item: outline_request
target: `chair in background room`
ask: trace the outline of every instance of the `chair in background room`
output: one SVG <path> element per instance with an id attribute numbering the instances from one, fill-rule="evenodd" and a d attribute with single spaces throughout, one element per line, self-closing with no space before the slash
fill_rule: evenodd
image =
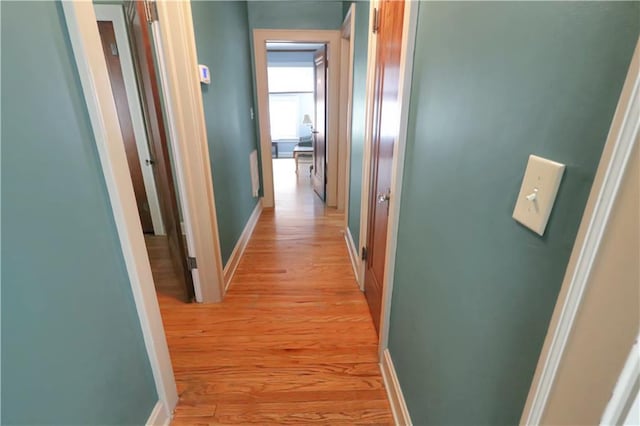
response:
<path id="1" fill-rule="evenodd" d="M 313 155 L 313 149 L 312 142 L 313 140 L 311 135 L 307 136 L 301 137 L 298 143 L 293 150 L 293 156 L 295 161 L 296 169 L 295 168 L 297 174 L 299 167 L 299 161 L 300 157 L 312 159 Z"/>

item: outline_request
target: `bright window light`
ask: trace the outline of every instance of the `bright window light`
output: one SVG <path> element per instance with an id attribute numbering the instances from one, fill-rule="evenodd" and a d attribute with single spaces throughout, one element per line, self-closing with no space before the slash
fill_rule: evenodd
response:
<path id="1" fill-rule="evenodd" d="M 313 118 L 314 106 L 313 102 L 315 85 L 314 76 L 314 68 L 310 66 L 268 66 L 269 103 L 271 134 L 272 140 L 285 140 L 297 139 L 310 133 L 310 126 L 302 124 L 305 113 Z"/>
<path id="2" fill-rule="evenodd" d="M 299 100 L 297 95 L 293 94 L 269 94 L 269 108 L 272 140 L 291 139 L 295 139 L 299 137 L 298 132 L 299 125 L 298 121 L 299 115 Z"/>
<path id="3" fill-rule="evenodd" d="M 268 69 L 268 81 L 269 93 L 298 92 L 314 92 L 314 67 L 286 67 L 270 66 Z"/>

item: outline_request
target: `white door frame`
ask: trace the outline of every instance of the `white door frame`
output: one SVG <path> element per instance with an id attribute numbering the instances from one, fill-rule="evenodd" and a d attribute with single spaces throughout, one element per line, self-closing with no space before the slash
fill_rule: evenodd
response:
<path id="1" fill-rule="evenodd" d="M 124 82 L 136 143 L 140 166 L 142 171 L 145 190 L 155 235 L 165 235 L 164 227 L 152 165 L 145 162 L 146 159 L 151 159 L 143 115 L 142 113 L 137 81 L 128 38 L 124 12 L 122 5 L 112 4 L 95 4 L 94 8 L 98 21 L 112 21 L 116 40 L 118 48 Z"/>
<path id="2" fill-rule="evenodd" d="M 379 339 L 379 356 L 382 363 L 385 350 L 388 346 L 389 323 L 395 264 L 403 172 L 406 143 L 410 97 L 418 11 L 418 2 L 407 1 L 404 6 L 403 31 L 400 64 L 400 83 L 399 87 L 400 121 L 399 131 L 394 148 L 392 167 L 391 196 L 389 203 L 389 210 L 383 285 Z M 366 246 L 368 235 L 368 226 L 370 186 L 373 113 L 375 69 L 376 61 L 377 35 L 373 33 L 371 24 L 374 13 L 374 9 L 379 7 L 379 0 L 370 1 L 369 50 L 368 48 L 365 135 L 363 161 L 361 201 L 360 234 L 359 253 Z M 356 256 L 358 264 L 358 280 L 360 287 L 364 292 L 364 276 L 366 263 Z"/>
<path id="3" fill-rule="evenodd" d="M 598 250 L 625 171 L 635 144 L 640 136 L 640 41 L 638 41 L 618 103 L 585 209 L 552 317 L 521 419 L 520 424 L 539 425 L 543 416 L 554 384 L 555 378 L 571 333 L 590 275 L 592 267 L 598 255 Z"/>
<path id="4" fill-rule="evenodd" d="M 197 258 L 197 268 L 192 271 L 196 301 L 205 303 L 222 301 L 224 293 L 224 278 L 209 152 L 194 33 L 190 1 L 156 1 L 159 20 L 153 23 L 151 27 L 153 33 L 159 74 L 165 105 L 170 144 L 175 162 L 176 178 L 179 188 L 178 194 L 183 210 L 183 218 L 189 255 Z"/>
<path id="5" fill-rule="evenodd" d="M 637 425 L 640 420 L 640 392 L 637 388 L 637 385 L 640 380 L 640 334 L 636 338 L 614 388 L 611 398 L 605 409 L 600 422 L 601 425 L 617 425 L 621 424 L 627 426 Z M 632 417 L 635 413 L 636 417 Z"/>
<path id="6" fill-rule="evenodd" d="M 371 144 L 372 132 L 375 68 L 375 60 L 377 44 L 377 36 L 373 31 L 373 22 L 375 10 L 378 6 L 378 0 L 371 0 L 369 4 L 370 10 L 369 14 L 367 63 L 366 72 L 365 109 L 365 128 L 363 146 L 363 153 L 361 183 L 361 202 L 359 232 L 359 242 L 352 257 L 355 260 L 356 278 L 360 288 L 364 293 L 364 284 L 365 262 L 361 259 L 361 254 L 367 242 L 368 224 L 369 194 L 369 187 L 371 160 Z M 347 223 L 346 230 L 347 235 L 351 238 L 351 242 L 347 240 L 348 245 L 355 246 Z M 391 212 L 391 203 L 395 202 L 391 198 L 390 203 L 390 214 Z M 389 220 L 393 219 L 390 215 Z"/>
<path id="7" fill-rule="evenodd" d="M 340 83 L 340 64 L 341 32 L 337 30 L 297 30 L 275 29 L 253 29 L 254 43 L 254 57 L 256 80 L 256 89 L 258 101 L 258 114 L 260 134 L 261 157 L 263 184 L 263 207 L 268 208 L 274 208 L 273 162 L 271 155 L 271 138 L 269 116 L 266 42 L 276 42 L 327 43 L 328 79 L 327 149 L 327 168 L 325 172 L 327 177 L 326 194 L 326 206 L 331 207 L 337 207 L 338 170 L 342 167 L 338 166 L 339 117 Z"/>
<path id="8" fill-rule="evenodd" d="M 91 123 L 130 283 L 159 399 L 153 413 L 154 421 L 167 422 L 179 399 L 150 266 L 130 176 L 93 4 L 81 0 L 62 2 L 66 23 Z M 194 235 L 195 249 L 201 261 L 194 273 L 199 279 L 204 301 L 221 300 L 223 279 L 212 184 L 202 104 L 197 77 L 194 36 L 189 2 L 159 2 L 158 7 L 159 23 L 153 23 L 161 45 L 157 47 L 165 59 L 159 63 L 160 73 L 166 81 L 163 85 L 167 107 L 171 130 L 171 138 L 177 152 L 176 167 L 182 169 L 178 184 L 188 202 L 184 213 L 189 222 L 187 232 Z"/>
<path id="9" fill-rule="evenodd" d="M 352 3 L 349 8 L 342 24 L 341 31 L 340 90 L 339 121 L 338 179 L 337 188 L 337 211 L 344 211 L 344 226 L 346 227 L 348 223 L 349 178 L 350 168 L 351 138 L 353 97 L 354 36 L 355 26 L 355 16 L 356 4 Z"/>

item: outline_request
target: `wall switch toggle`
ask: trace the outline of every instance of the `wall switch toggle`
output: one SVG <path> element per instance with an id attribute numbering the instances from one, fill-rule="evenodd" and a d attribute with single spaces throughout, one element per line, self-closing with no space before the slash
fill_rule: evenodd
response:
<path id="1" fill-rule="evenodd" d="M 564 164 L 559 163 L 533 155 L 530 155 L 514 210 L 513 215 L 514 219 L 538 234 L 543 235 L 550 215 L 565 168 Z"/>

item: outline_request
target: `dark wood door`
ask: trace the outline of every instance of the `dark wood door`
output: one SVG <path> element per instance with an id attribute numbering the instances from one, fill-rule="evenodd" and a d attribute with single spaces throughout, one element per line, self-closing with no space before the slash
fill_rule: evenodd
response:
<path id="1" fill-rule="evenodd" d="M 98 26 L 115 102 L 130 173 L 139 214 L 144 233 L 154 233 L 153 225 L 140 162 L 128 101 L 114 28 L 112 21 L 99 21 Z"/>
<path id="2" fill-rule="evenodd" d="M 149 144 L 150 152 L 154 162 L 154 175 L 160 203 L 161 212 L 167 235 L 171 259 L 174 268 L 184 280 L 187 301 L 193 300 L 194 292 L 192 275 L 187 263 L 187 253 L 185 240 L 182 233 L 180 215 L 169 150 L 167 132 L 165 125 L 158 77 L 156 72 L 151 32 L 147 21 L 145 3 L 141 1 L 127 1 L 125 5 L 125 11 L 137 80 L 141 95 L 142 107 Z"/>
<path id="3" fill-rule="evenodd" d="M 327 74 L 326 46 L 316 50 L 314 57 L 315 67 L 315 126 L 313 130 L 313 159 L 312 184 L 315 191 L 322 200 L 325 201 L 326 183 L 326 113 L 327 104 L 326 100 Z"/>
<path id="4" fill-rule="evenodd" d="M 387 231 L 392 168 L 394 146 L 399 130 L 398 126 L 399 108 L 398 102 L 404 7 L 404 1 L 383 0 L 380 6 L 377 42 L 375 78 L 371 160 L 371 172 L 369 186 L 369 204 L 367 250 L 365 274 L 365 295 L 377 330 L 379 333 L 381 306 L 383 289 Z"/>

